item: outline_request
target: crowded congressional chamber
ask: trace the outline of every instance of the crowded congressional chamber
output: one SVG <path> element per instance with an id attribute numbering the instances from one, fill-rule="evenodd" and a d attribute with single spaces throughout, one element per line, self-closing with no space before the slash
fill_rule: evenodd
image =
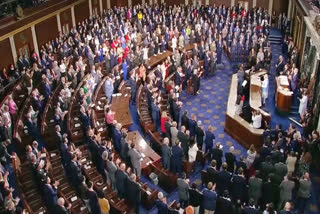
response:
<path id="1" fill-rule="evenodd" d="M 0 214 L 320 214 L 320 0 L 0 0 Z"/>

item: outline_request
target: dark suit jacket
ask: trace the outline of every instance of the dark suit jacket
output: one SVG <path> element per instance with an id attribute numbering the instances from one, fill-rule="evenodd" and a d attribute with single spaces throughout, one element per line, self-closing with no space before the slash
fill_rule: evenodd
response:
<path id="1" fill-rule="evenodd" d="M 216 183 L 218 179 L 218 175 L 219 171 L 215 169 L 211 166 L 210 165 L 207 169 L 208 175 L 209 173 L 209 178 L 211 182 Z"/>
<path id="2" fill-rule="evenodd" d="M 127 174 L 123 171 L 119 169 L 118 169 L 115 174 L 115 176 L 117 183 L 116 181 L 116 186 L 120 196 L 124 196 L 127 191 L 126 192 L 126 188 L 127 180 L 129 179 Z"/>
<path id="3" fill-rule="evenodd" d="M 221 149 L 215 148 L 212 150 L 212 158 L 217 161 L 217 170 L 219 170 L 221 166 L 222 162 L 223 152 Z"/>
<path id="4" fill-rule="evenodd" d="M 220 194 L 222 194 L 224 190 L 229 190 L 230 192 L 231 188 L 231 177 L 232 177 L 230 172 L 226 171 L 222 170 L 224 171 L 220 171 L 218 174 L 217 189 Z"/>
<path id="5" fill-rule="evenodd" d="M 231 154 L 233 153 L 227 152 L 229 153 L 225 153 L 225 156 L 226 162 L 228 165 L 228 171 L 232 173 L 234 170 L 234 165 L 236 161 L 236 159 L 235 155 Z"/>
<path id="6" fill-rule="evenodd" d="M 234 212 L 233 204 L 232 204 L 231 200 L 225 199 L 227 198 L 220 197 L 217 199 L 216 208 L 216 212 L 214 213 L 219 214 L 233 214 Z"/>
<path id="7" fill-rule="evenodd" d="M 189 119 L 189 124 L 190 136 L 195 136 L 195 128 L 196 130 L 197 122 L 195 120 Z"/>
<path id="8" fill-rule="evenodd" d="M 141 188 L 140 184 L 137 184 L 139 183 L 133 181 L 130 179 L 128 179 L 127 182 L 127 198 L 128 200 L 136 203 L 140 203 L 141 199 Z"/>
<path id="9" fill-rule="evenodd" d="M 234 197 L 243 201 L 247 195 L 247 183 L 245 178 L 237 175 L 234 175 L 232 179 L 232 192 Z"/>
<path id="10" fill-rule="evenodd" d="M 189 205 L 192 205 L 190 206 L 196 207 L 200 206 L 203 202 L 203 194 L 197 189 L 189 188 Z"/>
<path id="11" fill-rule="evenodd" d="M 91 213 L 100 214 L 101 214 L 101 211 L 100 206 L 98 202 L 98 200 L 97 193 L 93 191 L 88 191 L 89 204 L 91 212 Z"/>
<path id="12" fill-rule="evenodd" d="M 164 201 L 156 200 L 155 204 L 156 204 L 158 210 L 158 214 L 168 214 L 168 205 L 163 202 Z"/>
<path id="13" fill-rule="evenodd" d="M 58 205 L 56 205 L 55 214 L 70 214 L 70 212 L 64 207 L 62 207 Z"/>
<path id="14" fill-rule="evenodd" d="M 260 213 L 257 209 L 249 207 L 245 207 L 243 211 L 243 214 L 260 214 Z"/>
<path id="15" fill-rule="evenodd" d="M 201 146 L 203 145 L 204 131 L 198 126 L 196 126 L 195 131 L 196 136 L 197 144 Z"/>

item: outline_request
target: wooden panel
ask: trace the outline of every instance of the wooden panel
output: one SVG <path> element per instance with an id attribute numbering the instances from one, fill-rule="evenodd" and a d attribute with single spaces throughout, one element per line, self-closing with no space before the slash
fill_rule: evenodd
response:
<path id="1" fill-rule="evenodd" d="M 117 7 L 121 7 L 128 6 L 128 0 L 110 0 L 110 3 L 112 8 L 116 6 Z M 145 1 L 148 2 L 147 0 Z"/>
<path id="2" fill-rule="evenodd" d="M 6 69 L 9 65 L 14 63 L 12 55 L 11 48 L 10 44 L 9 39 L 7 39 L 0 42 L 0 49 L 1 67 L 6 67 Z"/>
<path id="3" fill-rule="evenodd" d="M 84 20 L 89 17 L 90 14 L 89 9 L 89 5 L 88 1 L 86 1 L 84 2 L 79 4 L 74 7 L 75 15 L 76 24 L 77 23 L 82 22 Z"/>
<path id="4" fill-rule="evenodd" d="M 230 7 L 231 5 L 231 0 L 210 0 L 209 3 L 209 4 L 213 6 L 214 5 L 218 6 L 223 5 L 227 6 L 225 7 Z"/>
<path id="5" fill-rule="evenodd" d="M 72 24 L 72 20 L 71 9 L 68 9 L 60 13 L 60 20 L 62 31 L 63 29 L 63 27 L 67 25 L 69 26 L 69 30 L 71 29 L 73 25 Z"/>
<path id="6" fill-rule="evenodd" d="M 36 33 L 37 35 L 38 45 L 39 47 L 51 40 L 56 38 L 58 34 L 57 16 L 54 16 L 42 22 L 35 26 Z M 49 26 L 51 27 L 48 27 Z"/>
<path id="7" fill-rule="evenodd" d="M 273 10 L 277 12 L 277 14 L 282 13 L 287 13 L 288 9 L 289 0 L 285 0 L 277 1 L 279 0 L 274 0 L 273 3 Z"/>
<path id="8" fill-rule="evenodd" d="M 132 5 L 134 6 L 140 4 L 142 4 L 142 0 L 132 0 Z"/>
<path id="9" fill-rule="evenodd" d="M 100 15 L 100 5 L 99 0 L 92 0 L 92 9 L 93 13 L 98 13 L 96 14 Z"/>
<path id="10" fill-rule="evenodd" d="M 256 7 L 260 7 L 266 9 L 270 8 L 269 7 L 269 0 L 257 0 L 256 3 Z"/>
<path id="11" fill-rule="evenodd" d="M 25 49 L 27 46 L 29 49 L 29 53 L 31 53 L 34 49 L 33 41 L 32 37 L 32 33 L 30 28 L 27 29 L 19 33 L 14 35 L 14 40 L 17 53 L 18 57 L 20 54 L 19 55 L 20 51 L 21 48 Z"/>
<path id="12" fill-rule="evenodd" d="M 176 5 L 185 4 L 185 0 L 165 0 L 166 4 L 169 5 Z M 189 0 L 189 4 L 190 4 L 194 1 Z"/>

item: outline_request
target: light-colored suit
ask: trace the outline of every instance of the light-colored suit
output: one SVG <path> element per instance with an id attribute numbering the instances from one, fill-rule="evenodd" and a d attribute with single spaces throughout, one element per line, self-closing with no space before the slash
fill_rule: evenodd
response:
<path id="1" fill-rule="evenodd" d="M 135 174 L 140 177 L 141 175 L 141 163 L 142 155 L 135 149 L 130 149 L 128 153 L 129 158 L 130 156 L 131 163 L 134 169 Z"/>
<path id="2" fill-rule="evenodd" d="M 170 128 L 171 134 L 171 143 L 174 145 L 177 139 L 178 129 L 176 127 L 172 127 Z"/>
<path id="3" fill-rule="evenodd" d="M 180 201 L 188 201 L 189 195 L 188 191 L 189 189 L 189 185 L 185 179 L 179 178 L 177 180 L 178 192 Z"/>

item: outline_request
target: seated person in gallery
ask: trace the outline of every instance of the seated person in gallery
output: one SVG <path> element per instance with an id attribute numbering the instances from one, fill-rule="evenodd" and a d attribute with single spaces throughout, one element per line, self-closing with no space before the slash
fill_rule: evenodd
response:
<path id="1" fill-rule="evenodd" d="M 253 124 L 253 128 L 259 129 L 261 128 L 262 120 L 262 116 L 259 110 L 255 111 L 253 111 L 252 118 Z"/>

